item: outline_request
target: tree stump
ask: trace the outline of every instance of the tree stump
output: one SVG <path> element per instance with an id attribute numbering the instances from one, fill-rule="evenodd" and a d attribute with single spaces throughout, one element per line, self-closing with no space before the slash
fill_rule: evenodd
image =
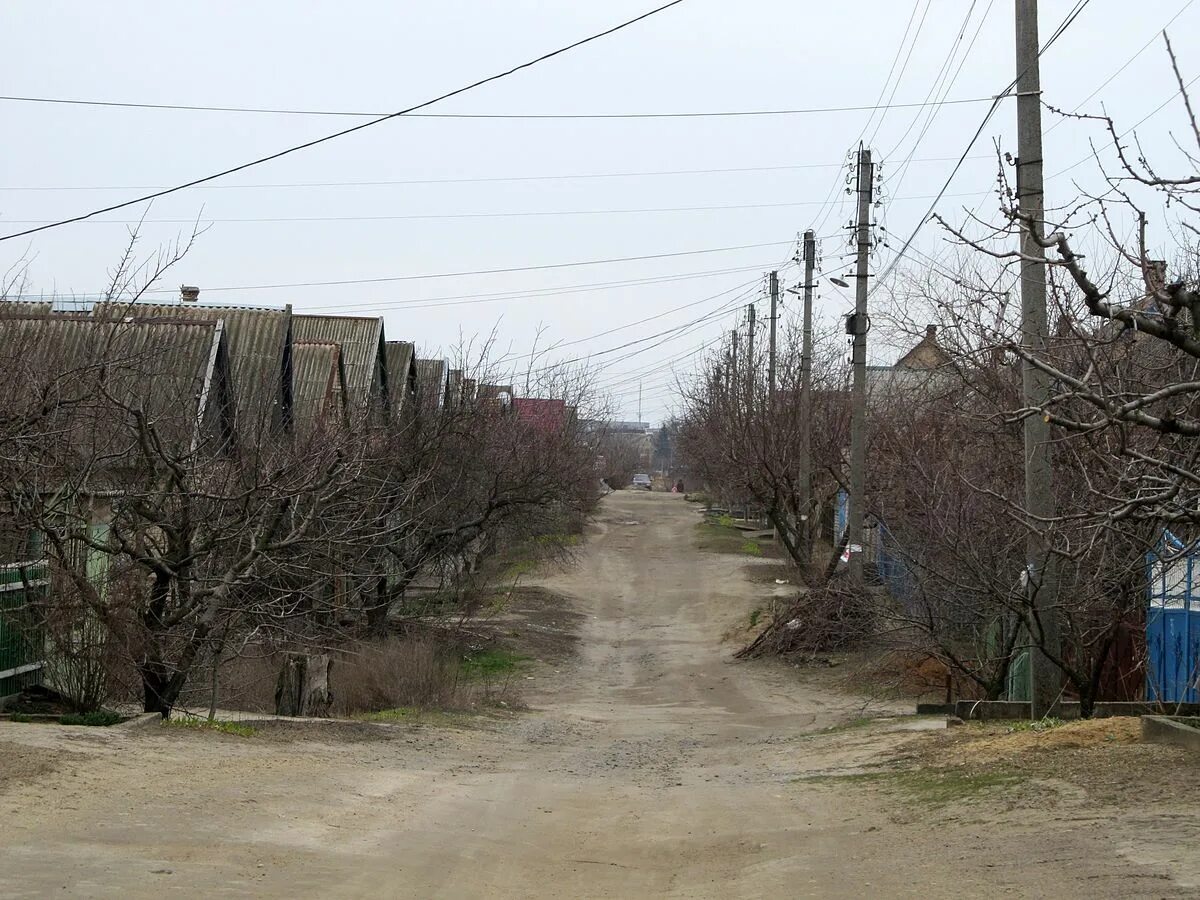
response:
<path id="1" fill-rule="evenodd" d="M 333 659 L 327 654 L 308 655 L 295 653 L 287 653 L 279 675 L 275 696 L 276 715 L 322 717 L 328 716 L 332 701 L 332 695 L 329 688 L 329 676 Z"/>

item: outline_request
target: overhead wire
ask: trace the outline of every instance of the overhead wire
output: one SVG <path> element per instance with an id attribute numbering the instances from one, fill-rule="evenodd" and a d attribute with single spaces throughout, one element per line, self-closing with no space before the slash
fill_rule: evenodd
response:
<path id="1" fill-rule="evenodd" d="M 1022 73 L 1018 73 L 997 96 L 968 142 L 966 147 L 926 213 L 918 222 L 900 249 L 877 278 L 875 283 L 877 287 L 890 275 L 904 258 L 916 237 L 928 222 L 938 204 L 945 195 L 958 172 L 986 126 L 999 107 L 1002 100 L 1010 96 L 1013 89 L 1018 83 Z M 1046 42 L 1039 49 L 1038 58 L 1045 54 L 1077 19 L 1092 0 L 1077 0 L 1076 4 L 1068 13 Z"/>
<path id="2" fill-rule="evenodd" d="M 201 224 L 263 224 L 296 223 L 457 220 L 512 218 L 541 218 L 565 216 L 592 216 L 658 214 L 690 212 L 732 211 L 792 208 L 821 205 L 824 201 L 808 200 L 744 204 L 702 205 L 671 207 L 514 211 L 488 212 L 327 216 L 280 216 L 217 218 L 147 218 L 132 220 L 89 220 L 87 224 L 96 225 Z M 927 200 L 932 194 L 893 198 L 893 202 Z M 6 219 L 11 224 L 29 224 L 54 220 L 36 220 Z M 978 197 L 981 192 L 969 192 L 953 196 Z"/>
<path id="3" fill-rule="evenodd" d="M 596 265 L 643 261 L 783 246 L 791 246 L 794 241 L 771 241 L 766 242 L 731 246 L 594 259 L 557 263 L 444 272 L 383 276 L 368 278 L 227 286 L 203 287 L 204 293 L 306 288 L 387 283 L 416 280 L 514 273 L 518 272 L 541 271 Z M 146 294 L 175 294 L 175 289 L 150 289 Z"/>
<path id="4" fill-rule="evenodd" d="M 242 184 L 221 184 L 217 183 L 197 185 L 194 190 L 226 190 L 403 186 L 440 184 L 495 183 L 677 176 L 771 172 L 831 168 L 842 169 L 844 162 L 695 169 L 662 170 L 511 176 L 386 180 L 367 180 Z M 164 185 L 55 186 L 0 185 L 0 191 L 22 192 L 136 190 L 160 190 Z M 954 160 L 944 157 L 913 158 L 912 163 L 936 163 Z M 991 159 L 991 156 L 981 155 L 971 159 Z"/>
<path id="5" fill-rule="evenodd" d="M 171 194 L 282 158 L 381 124 L 497 81 L 620 31 L 680 4 L 685 0 L 668 0 L 668 2 L 630 19 L 500 72 L 480 79 L 409 107 L 374 118 L 360 124 L 295 145 L 276 152 L 178 185 L 50 223 L 0 236 L 0 241 L 10 240 L 74 223 Z"/>
<path id="6" fill-rule="evenodd" d="M 933 0 L 926 0 L 925 6 L 912 41 L 910 44 L 901 69 L 892 85 L 891 92 L 888 99 L 889 105 L 901 83 L 918 42 L 930 8 Z M 872 144 L 883 124 L 887 113 L 886 108 L 880 115 L 870 136 L 866 141 L 868 145 Z M 976 1 L 972 0 L 972 7 Z M 928 94 L 926 100 L 930 99 Z"/>
<path id="7" fill-rule="evenodd" d="M 589 113 L 403 113 L 410 118 L 437 119 L 526 120 L 613 120 L 766 117 L 856 112 L 918 107 L 922 104 L 909 102 L 893 103 L 890 98 L 888 104 L 749 110 Z M 81 99 L 2 95 L 0 101 L 113 108 L 283 115 L 375 118 L 394 117 L 398 113 L 356 111 L 316 110 L 124 102 Z M 944 100 L 945 105 L 955 105 L 988 102 L 990 97 Z"/>

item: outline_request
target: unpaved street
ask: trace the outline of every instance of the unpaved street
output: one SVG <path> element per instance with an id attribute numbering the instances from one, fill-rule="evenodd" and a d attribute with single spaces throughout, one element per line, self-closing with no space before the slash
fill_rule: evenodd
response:
<path id="1" fill-rule="evenodd" d="M 316 726 L 300 740 L 223 736 L 0 725 L 0 740 L 57 754 L 55 771 L 0 790 L 0 896 L 152 897 L 157 896 L 400 897 L 803 897 L 1175 896 L 1187 893 L 1170 846 L 1148 854 L 1104 831 L 1105 816 L 1060 810 L 1015 822 L 939 813 L 915 824 L 888 798 L 848 781 L 835 784 L 808 777 L 829 770 L 852 771 L 922 735 L 879 728 L 812 739 L 812 732 L 859 717 L 862 703 L 781 666 L 735 663 L 722 637 L 768 590 L 746 579 L 746 559 L 693 550 L 696 512 L 678 496 L 622 493 L 609 497 L 576 563 L 543 583 L 566 597 L 579 622 L 578 654 L 566 665 L 540 667 L 525 693 L 531 712 L 472 728 Z M 1179 837 L 1195 846 L 1195 825 L 1179 820 Z"/>

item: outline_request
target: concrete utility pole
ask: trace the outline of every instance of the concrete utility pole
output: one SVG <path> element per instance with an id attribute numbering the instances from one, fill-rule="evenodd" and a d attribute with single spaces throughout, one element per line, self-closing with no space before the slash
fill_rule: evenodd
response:
<path id="1" fill-rule="evenodd" d="M 748 389 L 747 400 L 748 406 L 753 406 L 754 398 L 755 372 L 755 356 L 754 352 L 755 332 L 755 307 L 752 303 L 747 305 L 748 325 L 748 348 L 746 366 L 746 376 Z"/>
<path id="2" fill-rule="evenodd" d="M 1016 36 L 1018 160 L 1016 165 L 1018 210 L 1021 216 L 1021 246 L 1022 346 L 1032 354 L 1044 354 L 1047 344 L 1046 277 L 1045 251 L 1039 240 L 1043 235 L 1044 205 L 1038 18 L 1038 0 L 1015 0 Z M 1056 656 L 1060 651 L 1057 611 L 1057 581 L 1054 563 L 1048 552 L 1045 523 L 1055 515 L 1048 424 L 1039 413 L 1024 419 L 1025 506 L 1033 523 L 1027 541 L 1028 584 L 1031 595 L 1030 634 L 1041 633 L 1043 646 Z M 1033 719 L 1043 718 L 1054 710 L 1060 693 L 1061 673 L 1046 655 L 1037 647 L 1030 649 L 1030 691 Z M 1025 361 L 1022 367 L 1024 405 L 1028 409 L 1041 409 L 1050 397 L 1050 384 L 1047 375 Z"/>
<path id="3" fill-rule="evenodd" d="M 811 485 L 812 478 L 811 435 L 812 400 L 811 396 L 812 364 L 812 318 L 813 278 L 815 259 L 815 238 L 812 229 L 804 233 L 803 246 L 803 255 L 805 267 L 805 281 L 804 285 L 800 398 L 800 460 L 799 471 L 800 531 L 801 545 L 804 549 L 806 563 L 811 563 L 811 551 L 813 535 Z"/>
<path id="4" fill-rule="evenodd" d="M 776 374 L 776 336 L 777 308 L 779 292 L 778 277 L 777 271 L 770 271 L 769 276 L 770 311 L 769 350 L 768 373 L 768 389 L 769 409 L 773 415 L 775 411 Z"/>
<path id="5" fill-rule="evenodd" d="M 866 338 L 868 326 L 867 306 L 869 253 L 871 242 L 871 210 L 874 178 L 870 150 L 861 147 L 858 154 L 857 181 L 858 202 L 856 294 L 855 313 L 849 324 L 853 336 L 852 357 L 850 488 L 847 528 L 847 544 L 849 559 L 849 573 L 853 584 L 863 584 L 863 527 L 865 506 L 866 458 Z"/>
<path id="6" fill-rule="evenodd" d="M 731 389 L 735 396 L 740 387 L 738 379 L 738 360 L 739 336 L 738 329 L 734 328 L 731 334 Z"/>
<path id="7" fill-rule="evenodd" d="M 637 420 L 640 424 L 642 421 L 642 399 L 643 395 L 642 391 L 643 387 L 643 381 L 639 377 L 638 413 Z"/>

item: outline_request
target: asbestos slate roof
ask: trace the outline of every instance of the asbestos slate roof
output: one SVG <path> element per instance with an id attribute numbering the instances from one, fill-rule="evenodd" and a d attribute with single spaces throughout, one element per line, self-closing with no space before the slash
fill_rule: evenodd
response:
<path id="1" fill-rule="evenodd" d="M 340 347 L 337 343 L 297 341 L 293 345 L 293 417 L 297 432 L 305 436 L 318 428 L 330 426 L 345 419 L 345 383 Z"/>
<path id="2" fill-rule="evenodd" d="M 44 443 L 47 464 L 102 472 L 131 462 L 138 453 L 135 409 L 154 431 L 169 454 L 188 454 L 209 425 L 228 423 L 227 345 L 220 322 L 174 319 L 104 319 L 85 314 L 58 314 L 24 318 L 0 316 L 0 375 L 10 387 L 0 398 L 0 408 L 14 416 L 49 397 L 56 401 L 52 414 L 32 426 L 31 439 Z"/>
<path id="3" fill-rule="evenodd" d="M 389 402 L 392 414 L 396 414 L 405 407 L 411 390 L 415 389 L 415 347 L 412 343 L 399 341 L 386 341 L 385 346 L 385 357 L 387 369 Z"/>
<path id="4" fill-rule="evenodd" d="M 52 301 L 1 300 L 0 300 L 0 317 L 10 318 L 15 317 L 42 316 L 49 315 L 52 310 Z"/>
<path id="5" fill-rule="evenodd" d="M 335 343 L 339 345 L 342 363 L 345 373 L 348 410 L 355 415 L 367 412 L 373 402 L 378 402 L 381 396 L 382 362 L 384 354 L 382 318 L 368 317 L 297 315 L 293 317 L 293 340 L 298 341 Z"/>
<path id="6" fill-rule="evenodd" d="M 238 427 L 246 440 L 254 441 L 270 430 L 280 427 L 291 404 L 290 342 L 293 317 L 290 306 L 282 308 L 264 308 L 174 303 L 168 304 L 105 302 L 96 306 L 92 314 L 100 318 L 134 315 L 140 320 L 173 318 L 206 321 L 222 320 L 228 344 Z"/>
<path id="7" fill-rule="evenodd" d="M 431 409 L 439 409 L 444 405 L 447 387 L 448 365 L 445 360 L 420 359 L 416 360 L 418 387 L 418 397 L 422 406 Z"/>

